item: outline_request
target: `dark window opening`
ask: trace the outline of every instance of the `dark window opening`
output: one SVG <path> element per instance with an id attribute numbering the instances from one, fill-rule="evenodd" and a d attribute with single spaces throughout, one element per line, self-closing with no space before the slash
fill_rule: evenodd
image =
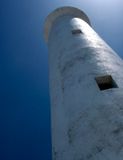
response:
<path id="1" fill-rule="evenodd" d="M 78 34 L 82 34 L 82 31 L 79 29 L 75 29 L 77 30 L 72 30 L 72 34 L 74 35 Z"/>
<path id="2" fill-rule="evenodd" d="M 97 77 L 95 79 L 100 89 L 101 90 L 105 90 L 113 88 L 118 88 L 118 87 L 116 83 L 113 79 L 111 75 L 107 75 L 103 76 Z"/>

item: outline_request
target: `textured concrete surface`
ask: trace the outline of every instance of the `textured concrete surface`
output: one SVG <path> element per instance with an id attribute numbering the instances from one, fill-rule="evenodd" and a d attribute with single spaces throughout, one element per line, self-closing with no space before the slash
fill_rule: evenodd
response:
<path id="1" fill-rule="evenodd" d="M 79 18 L 74 17 L 74 15 L 63 15 L 56 19 L 52 26 L 49 36 L 48 42 L 49 56 L 49 70 L 50 74 L 49 79 L 50 84 L 51 106 L 52 132 L 52 144 L 53 160 L 123 160 L 123 61 L 119 57 L 98 35 L 86 22 Z M 95 80 L 96 76 L 111 75 L 119 87 L 101 91 L 98 86 Z M 75 35 L 71 34 L 73 29 L 81 29 L 82 33 Z"/>

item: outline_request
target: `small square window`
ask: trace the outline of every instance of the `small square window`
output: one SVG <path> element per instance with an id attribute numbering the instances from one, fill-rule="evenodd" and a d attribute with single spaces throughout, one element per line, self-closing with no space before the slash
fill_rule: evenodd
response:
<path id="1" fill-rule="evenodd" d="M 75 29 L 77 30 L 72 30 L 72 34 L 74 35 L 78 34 L 82 34 L 82 31 L 79 29 Z"/>
<path id="2" fill-rule="evenodd" d="M 99 88 L 101 89 L 99 90 L 105 90 L 113 88 L 118 88 L 117 84 L 116 83 L 113 79 L 111 75 L 107 75 L 103 76 L 97 77 L 95 79 L 97 83 Z"/>

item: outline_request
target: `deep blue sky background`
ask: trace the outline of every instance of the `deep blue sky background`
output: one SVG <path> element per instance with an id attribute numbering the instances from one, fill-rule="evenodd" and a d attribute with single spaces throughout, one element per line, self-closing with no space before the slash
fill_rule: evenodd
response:
<path id="1" fill-rule="evenodd" d="M 0 3 L 0 160 L 51 160 L 50 116 L 50 107 L 48 85 L 48 50 L 43 38 L 43 26 L 45 17 L 53 10 L 58 7 L 67 5 L 78 7 L 86 12 L 91 21 L 93 27 L 106 42 L 123 58 L 123 0 L 110 0 L 106 1 L 102 0 L 41 0 L 1 0 Z"/>

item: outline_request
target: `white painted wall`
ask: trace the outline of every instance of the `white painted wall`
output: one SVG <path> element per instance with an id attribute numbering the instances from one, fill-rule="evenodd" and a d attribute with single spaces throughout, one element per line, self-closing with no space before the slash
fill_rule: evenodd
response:
<path id="1" fill-rule="evenodd" d="M 123 160 L 123 61 L 118 56 L 95 32 L 86 22 L 81 19 L 73 17 L 75 15 L 65 15 L 57 18 L 53 24 L 50 32 L 48 41 L 49 57 L 49 70 L 50 74 L 49 79 L 50 84 L 51 106 L 52 135 L 52 140 L 53 160 Z M 105 75 L 112 75 L 119 88 L 115 88 L 101 91 L 97 85 L 95 77 Z M 71 31 L 74 29 L 81 29 L 84 34 L 76 35 L 72 35 Z"/>

